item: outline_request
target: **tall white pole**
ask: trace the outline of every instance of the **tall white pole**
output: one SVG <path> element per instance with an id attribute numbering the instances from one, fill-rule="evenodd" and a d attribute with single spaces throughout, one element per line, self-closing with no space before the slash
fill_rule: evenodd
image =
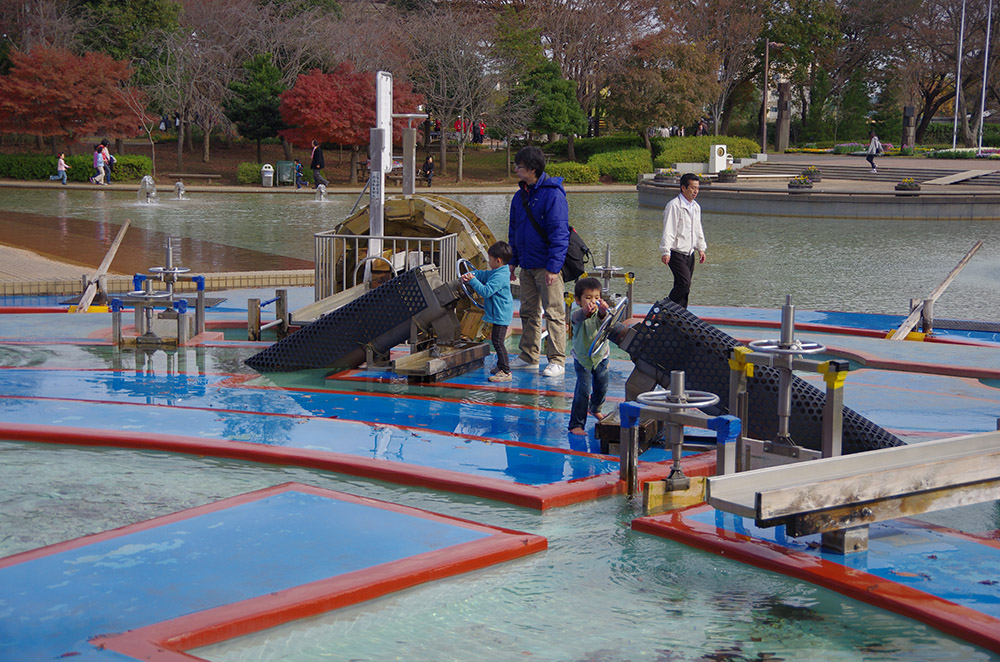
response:
<path id="1" fill-rule="evenodd" d="M 959 104 L 959 93 L 961 85 L 961 79 L 962 61 L 964 45 L 965 7 L 967 3 L 963 0 L 959 36 L 959 44 L 957 54 L 957 70 L 955 86 L 954 109 L 953 140 L 952 145 L 952 149 L 956 149 L 957 143 L 958 112 Z"/>
<path id="2" fill-rule="evenodd" d="M 985 103 L 987 84 L 987 78 L 989 57 L 992 14 L 992 0 L 989 0 L 986 36 L 984 52 L 984 68 L 982 82 L 982 87 L 980 113 L 980 118 L 978 130 L 978 146 L 977 153 L 982 151 L 984 120 Z"/>

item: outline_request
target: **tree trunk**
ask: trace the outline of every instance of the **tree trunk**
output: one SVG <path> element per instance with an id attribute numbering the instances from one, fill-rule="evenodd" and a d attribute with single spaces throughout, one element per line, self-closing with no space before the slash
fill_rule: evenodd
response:
<path id="1" fill-rule="evenodd" d="M 44 138 L 39 135 L 35 135 L 35 143 L 36 151 L 42 151 L 44 148 Z"/>
<path id="2" fill-rule="evenodd" d="M 510 144 L 511 136 L 507 136 L 506 143 L 506 177 L 509 178 L 511 177 L 511 153 Z"/>
<path id="3" fill-rule="evenodd" d="M 447 174 L 447 163 L 446 159 L 447 153 L 447 140 L 445 136 L 444 128 L 442 127 L 441 135 L 439 141 L 439 161 L 436 175 L 437 174 L 442 177 Z"/>
<path id="4" fill-rule="evenodd" d="M 571 161 L 576 161 L 575 152 L 574 135 L 570 133 L 567 137 L 567 158 Z"/>
<path id="5" fill-rule="evenodd" d="M 177 159 L 176 157 L 177 168 L 179 172 L 183 172 L 183 153 L 185 126 L 185 124 L 182 120 L 177 127 L 178 132 L 177 141 Z"/>
<path id="6" fill-rule="evenodd" d="M 464 156 L 465 140 L 464 142 L 464 137 L 459 139 L 458 145 L 457 168 L 456 182 L 461 182 L 463 178 Z"/>
<path id="7" fill-rule="evenodd" d="M 961 131 L 965 147 L 974 147 L 974 141 L 969 125 L 966 98 L 964 87 L 960 87 L 958 91 L 960 100 L 959 107 L 959 111 Z"/>
<path id="8" fill-rule="evenodd" d="M 263 164 L 262 157 L 262 142 L 259 137 L 256 141 L 256 164 Z"/>
<path id="9" fill-rule="evenodd" d="M 115 150 L 117 154 L 121 155 L 125 154 L 125 140 L 119 137 L 115 139 Z"/>
<path id="10" fill-rule="evenodd" d="M 282 145 L 284 153 L 285 160 L 291 161 L 295 159 L 293 159 L 292 146 L 286 139 L 282 138 Z M 258 152 L 258 159 L 260 159 L 260 155 Z"/>
<path id="11" fill-rule="evenodd" d="M 210 143 L 211 129 L 207 127 L 203 129 L 202 158 L 202 162 L 206 163 L 210 162 Z"/>
<path id="12" fill-rule="evenodd" d="M 644 142 L 644 146 L 646 150 L 652 153 L 652 148 L 651 144 L 650 137 L 651 128 L 646 128 L 641 134 Z"/>
<path id="13" fill-rule="evenodd" d="M 351 150 L 349 162 L 349 184 L 354 185 L 358 184 L 357 173 L 359 160 L 360 146 L 353 146 Z"/>

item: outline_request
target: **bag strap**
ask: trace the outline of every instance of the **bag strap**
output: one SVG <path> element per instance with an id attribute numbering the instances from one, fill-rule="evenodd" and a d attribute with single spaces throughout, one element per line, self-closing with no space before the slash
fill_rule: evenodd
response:
<path id="1" fill-rule="evenodd" d="M 520 190 L 522 202 L 530 220 L 536 231 L 544 241 L 547 247 L 549 244 L 549 240 L 548 235 L 538 223 L 535 218 L 528 204 L 526 192 L 522 189 Z"/>

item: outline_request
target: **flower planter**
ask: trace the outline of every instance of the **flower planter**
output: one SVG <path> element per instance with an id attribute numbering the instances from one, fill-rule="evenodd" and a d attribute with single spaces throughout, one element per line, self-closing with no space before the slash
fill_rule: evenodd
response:
<path id="1" fill-rule="evenodd" d="M 738 175 L 735 173 L 719 173 L 717 182 L 722 183 L 736 183 Z"/>
<path id="2" fill-rule="evenodd" d="M 817 183 L 822 181 L 822 175 L 819 173 L 815 173 L 813 174 L 808 174 L 806 175 L 812 183 Z"/>
<path id="3" fill-rule="evenodd" d="M 920 186 L 903 186 L 897 184 L 894 188 L 897 196 L 901 196 L 914 195 L 918 194 L 920 190 Z"/>
<path id="4" fill-rule="evenodd" d="M 805 194 L 811 192 L 812 186 L 810 185 L 798 185 L 788 184 L 788 192 L 791 194 Z"/>

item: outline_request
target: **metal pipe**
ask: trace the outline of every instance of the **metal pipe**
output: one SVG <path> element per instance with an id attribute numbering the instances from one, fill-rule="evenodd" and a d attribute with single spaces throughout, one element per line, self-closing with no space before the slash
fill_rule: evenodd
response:
<path id="1" fill-rule="evenodd" d="M 961 79 L 962 61 L 964 46 L 965 13 L 966 5 L 966 0 L 963 0 L 962 7 L 957 56 L 957 70 L 955 86 L 953 133 L 952 149 L 956 149 L 957 143 L 958 112 L 959 104 L 959 92 L 961 85 Z"/>
<path id="2" fill-rule="evenodd" d="M 792 346 L 794 342 L 794 306 L 792 303 L 791 295 L 786 295 L 786 302 L 782 308 L 781 329 L 781 335 L 780 344 L 782 348 L 788 348 Z"/>
<path id="3" fill-rule="evenodd" d="M 982 148 L 984 127 L 984 118 L 985 104 L 987 85 L 987 79 L 990 45 L 990 40 L 992 16 L 992 0 L 989 0 L 988 9 L 988 14 L 986 26 L 986 34 L 984 52 L 984 65 L 982 83 L 980 114 L 980 120 L 978 130 L 978 143 L 977 154 L 982 152 Z"/>

